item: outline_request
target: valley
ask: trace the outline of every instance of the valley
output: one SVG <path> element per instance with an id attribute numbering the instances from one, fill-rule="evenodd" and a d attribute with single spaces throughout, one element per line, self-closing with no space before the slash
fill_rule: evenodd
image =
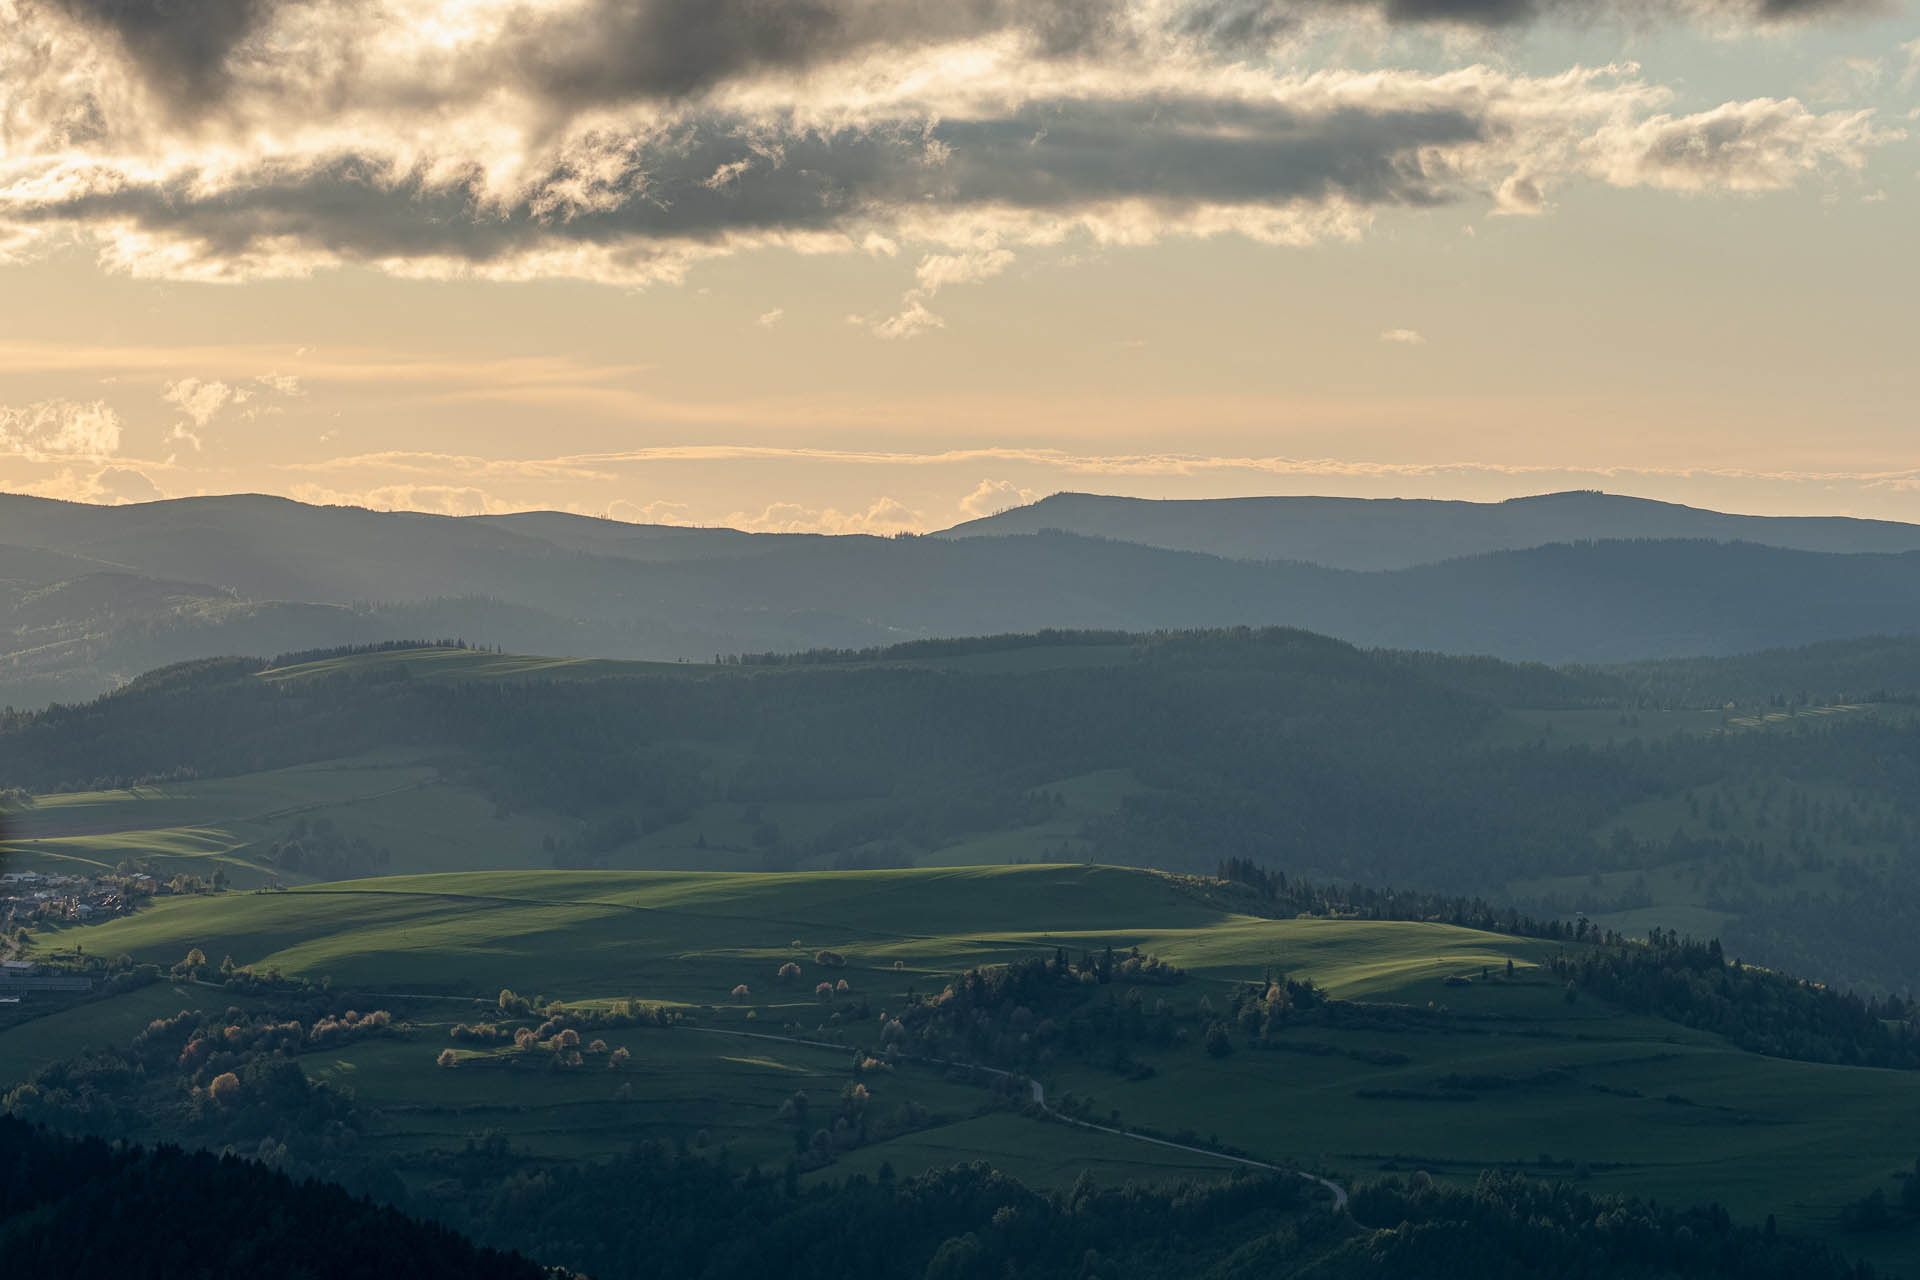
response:
<path id="1" fill-rule="evenodd" d="M 405 1029 L 301 1057 L 313 1079 L 348 1088 L 365 1114 L 359 1157 L 389 1164 L 431 1202 L 448 1153 L 485 1134 L 533 1165 L 607 1158 L 646 1138 L 725 1150 L 740 1164 L 780 1165 L 795 1149 L 781 1106 L 802 1091 L 829 1117 L 857 1083 L 869 1121 L 810 1176 L 839 1177 L 889 1164 L 900 1176 L 980 1158 L 1038 1185 L 1071 1181 L 1087 1168 L 1103 1179 L 1229 1176 L 1229 1163 L 1051 1123 L 991 1084 L 889 1052 L 888 1020 L 977 966 L 1054 955 L 1148 954 L 1185 972 L 1179 982 L 1093 983 L 1079 1000 L 1146 1004 L 1149 1026 L 1125 1044 L 1120 1070 L 1097 1048 L 1054 1043 L 1031 1068 L 1056 1107 L 1106 1123 L 1355 1181 L 1399 1168 L 1470 1179 L 1489 1166 L 1577 1179 L 1591 1189 L 1678 1202 L 1710 1194 L 1739 1217 L 1885 1254 L 1907 1238 L 1855 1241 L 1836 1230 L 1842 1208 L 1905 1168 L 1919 1112 L 1909 1073 L 1762 1058 L 1711 1035 L 1567 991 L 1544 965 L 1585 947 L 1418 922 L 1265 918 L 1236 911 L 1229 887 L 1122 868 L 1038 866 L 989 869 L 807 873 L 494 872 L 378 879 L 288 890 L 174 898 L 122 921 L 36 932 L 29 954 L 54 958 L 76 946 L 170 969 L 193 949 L 208 956 L 210 987 L 170 980 L 0 1033 L 0 1061 L 25 1065 L 16 1036 L 59 1047 L 62 1021 L 80 1018 L 96 1040 L 129 1040 L 161 1009 L 225 1005 L 212 962 L 329 984 L 359 1008 L 386 1008 Z M 632 1055 L 609 1068 L 604 1050 L 571 1070 L 554 1066 L 555 1049 L 451 1040 L 454 1023 L 525 1027 L 572 1010 L 613 1016 L 582 1034 Z M 1275 974 L 1312 982 L 1328 1003 L 1253 1035 L 1228 1012 L 1236 993 Z M 1216 1015 L 1232 1026 L 1228 1053 L 1203 1050 L 1201 1033 Z M 675 1020 L 621 1024 L 627 1001 Z M 503 988 L 533 1000 L 530 1015 L 501 1009 Z M 821 978 L 848 988 L 824 997 L 813 990 Z"/>

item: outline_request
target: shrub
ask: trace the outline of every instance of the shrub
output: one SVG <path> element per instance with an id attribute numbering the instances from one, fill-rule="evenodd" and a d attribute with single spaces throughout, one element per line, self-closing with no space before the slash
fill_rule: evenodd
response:
<path id="1" fill-rule="evenodd" d="M 744 1003 L 749 1000 L 751 995 L 749 987 L 744 982 L 732 989 L 731 996 L 736 1003 Z"/>
<path id="2" fill-rule="evenodd" d="M 817 984 L 815 991 L 816 997 L 822 1002 L 830 1002 L 834 995 L 834 987 L 832 983 L 823 981 Z"/>
<path id="3" fill-rule="evenodd" d="M 609 1059 L 609 1067 L 613 1069 L 623 1068 L 631 1061 L 631 1053 L 625 1046 L 613 1049 Z"/>
<path id="4" fill-rule="evenodd" d="M 814 961 L 817 965 L 836 968 L 845 966 L 847 962 L 845 956 L 840 953 L 825 949 L 814 952 Z"/>
<path id="5" fill-rule="evenodd" d="M 458 1056 L 452 1048 L 441 1050 L 436 1059 L 437 1065 L 443 1068 L 452 1068 L 458 1065 Z"/>

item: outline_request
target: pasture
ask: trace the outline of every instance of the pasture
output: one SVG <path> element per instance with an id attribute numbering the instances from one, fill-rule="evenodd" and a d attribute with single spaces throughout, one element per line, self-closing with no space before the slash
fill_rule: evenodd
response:
<path id="1" fill-rule="evenodd" d="M 1274 971 L 1302 977 L 1380 1014 L 1287 1032 L 1284 1046 L 1209 1057 L 1193 1043 L 1140 1052 L 1152 1076 L 1130 1080 L 1087 1058 L 1061 1058 L 1042 1073 L 1051 1098 L 1166 1135 L 1225 1141 L 1264 1161 L 1320 1167 L 1346 1180 L 1401 1167 L 1468 1179 L 1490 1164 L 1579 1179 L 1591 1188 L 1682 1202 L 1718 1200 L 1749 1221 L 1773 1213 L 1785 1230 L 1830 1233 L 1842 1205 L 1911 1166 L 1920 1110 L 1913 1074 L 1765 1059 L 1704 1033 L 1566 995 L 1539 967 L 1559 945 L 1433 924 L 1258 918 L 1228 913 L 1159 874 L 1089 865 L 797 874 L 506 872 L 410 877 L 166 901 L 132 918 L 41 935 L 35 945 L 55 953 L 75 943 L 169 965 L 189 949 L 352 988 L 413 1024 L 408 1034 L 310 1058 L 309 1074 L 349 1085 L 381 1115 L 378 1140 L 416 1155 L 491 1129 L 547 1159 L 581 1158 L 618 1149 L 639 1136 L 700 1137 L 743 1158 L 776 1161 L 792 1135 L 770 1117 L 796 1088 L 827 1100 L 854 1081 L 851 1046 L 877 1047 L 878 1022 L 826 1019 L 811 990 L 817 978 L 842 979 L 877 1011 L 940 988 L 956 970 L 1015 957 L 1137 947 L 1189 970 L 1188 982 L 1149 990 L 1191 1021 L 1228 1000 L 1236 984 Z M 931 1068 L 906 1064 L 870 1084 L 878 1106 L 918 1105 L 925 1124 L 846 1155 L 831 1169 L 901 1171 L 981 1157 L 1042 1182 L 1066 1182 L 1085 1166 L 1115 1177 L 1189 1171 L 1207 1158 L 1026 1118 Z M 516 1068 L 495 1050 L 435 1068 L 451 1022 L 478 1018 L 501 988 L 569 1003 L 634 997 L 684 1009 L 696 1026 L 606 1032 L 635 1055 L 630 1071 L 555 1075 Z M 796 1034 L 848 1044 L 846 1051 L 715 1034 L 730 1031 Z M 122 1029 L 129 1036 L 158 996 L 125 1005 Z M 26 1060 L 8 1041 L 28 1027 L 0 1035 L 0 1063 Z M 815 964 L 817 950 L 843 954 L 844 968 Z M 804 972 L 788 985 L 774 975 L 790 961 Z M 104 1006 L 88 1033 L 108 1034 Z"/>

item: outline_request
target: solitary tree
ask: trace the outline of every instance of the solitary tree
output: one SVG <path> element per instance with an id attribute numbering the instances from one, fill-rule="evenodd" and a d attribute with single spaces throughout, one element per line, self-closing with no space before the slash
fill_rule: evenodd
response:
<path id="1" fill-rule="evenodd" d="M 458 1062 L 458 1056 L 452 1048 L 441 1050 L 437 1057 L 437 1065 L 443 1068 L 454 1068 Z"/>
<path id="2" fill-rule="evenodd" d="M 750 989 L 744 982 L 732 989 L 731 996 L 736 1003 L 746 1003 L 750 998 Z"/>
<path id="3" fill-rule="evenodd" d="M 783 983 L 791 983 L 799 979 L 802 971 L 797 963 L 789 961 L 781 965 L 776 972 L 776 978 Z"/>

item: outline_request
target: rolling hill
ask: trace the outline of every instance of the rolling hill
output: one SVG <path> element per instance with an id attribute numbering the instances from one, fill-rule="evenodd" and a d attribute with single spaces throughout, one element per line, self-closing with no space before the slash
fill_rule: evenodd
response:
<path id="1" fill-rule="evenodd" d="M 1486 1168 L 1580 1178 L 1596 1191 L 1687 1203 L 1711 1197 L 1741 1220 L 1892 1256 L 1909 1235 L 1852 1241 L 1839 1232 L 1841 1210 L 1911 1161 L 1912 1073 L 1777 1059 L 1734 1048 L 1723 1036 L 1565 989 L 1564 960 L 1587 947 L 1427 922 L 1265 917 L 1233 886 L 1104 866 L 789 874 L 526 872 L 386 878 L 268 893 L 177 897 L 118 922 L 39 932 L 31 954 L 55 958 L 74 947 L 167 968 L 197 949 L 209 963 L 0 1033 L 0 1076 L 40 1081 L 15 1108 L 66 1127 L 118 1124 L 142 1140 L 242 1132 L 242 1111 L 118 1114 L 108 1100 L 200 1067 L 190 1029 L 210 1025 L 231 1045 L 285 1030 L 303 1007 L 391 1010 L 391 1018 L 356 1034 L 334 1016 L 323 1041 L 290 1050 L 312 1081 L 351 1088 L 351 1144 L 315 1148 L 299 1121 L 280 1118 L 285 1142 L 349 1176 L 378 1167 L 401 1194 L 484 1234 L 488 1201 L 462 1192 L 498 1167 L 548 1177 L 654 1138 L 765 1168 L 803 1152 L 808 1179 L 890 1178 L 982 1159 L 1045 1187 L 1096 1179 L 1224 1179 L 1237 1157 L 1323 1170 L 1343 1183 L 1413 1166 L 1464 1183 Z M 130 1083 L 105 1058 L 44 1066 L 75 1030 L 99 1046 L 130 1038 L 156 1065 Z M 1039 1082 L 1052 1114 L 996 1091 L 991 1073 L 945 1068 L 950 1060 L 1005 1064 Z M 1003 999 L 959 971 L 1020 961 L 1030 987 Z M 827 1124 L 835 1136 L 796 1145 L 795 1093 L 812 1098 L 797 1132 Z M 265 978 L 221 983 L 213 957 Z M 566 1028 L 577 1025 L 583 1061 L 569 1068 Z M 1215 1023 L 1227 1027 L 1225 1051 L 1201 1043 Z M 288 984 L 326 978 L 333 995 Z M 204 1070 L 251 1060 L 236 1050 Z"/>
<path id="2" fill-rule="evenodd" d="M 767 871 L 1095 861 L 1211 873 L 1235 857 L 1304 877 L 1476 894 L 1541 915 L 1718 936 L 1745 957 L 1870 990 L 1905 991 L 1920 977 L 1915 863 L 1920 757 L 1912 695 L 1920 690 L 1920 642 L 1875 641 L 1744 658 L 1563 671 L 1467 658 L 1358 650 L 1321 636 L 1282 632 L 1017 635 L 749 663 L 624 663 L 419 647 L 194 664 L 155 673 L 94 704 L 0 719 L 0 785 L 35 793 L 10 846 L 24 868 L 102 876 L 126 864 L 251 887 L 410 872 L 573 868 Z"/>

